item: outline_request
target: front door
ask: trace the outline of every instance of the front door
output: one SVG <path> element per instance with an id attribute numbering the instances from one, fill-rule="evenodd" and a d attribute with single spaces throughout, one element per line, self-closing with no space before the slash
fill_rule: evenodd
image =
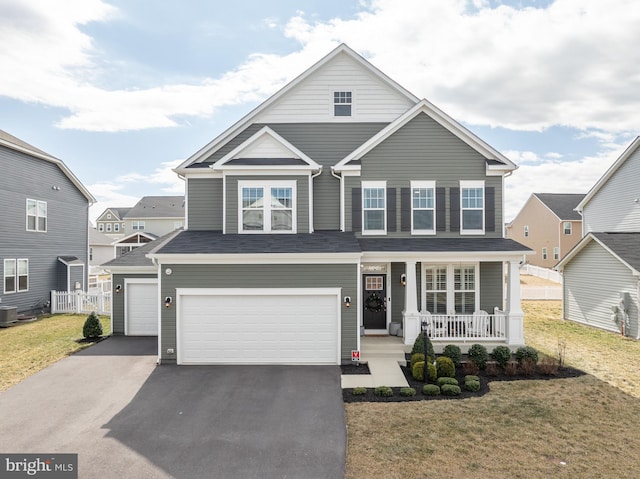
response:
<path id="1" fill-rule="evenodd" d="M 363 321 L 365 329 L 369 329 L 386 330 L 386 275 L 363 275 Z"/>

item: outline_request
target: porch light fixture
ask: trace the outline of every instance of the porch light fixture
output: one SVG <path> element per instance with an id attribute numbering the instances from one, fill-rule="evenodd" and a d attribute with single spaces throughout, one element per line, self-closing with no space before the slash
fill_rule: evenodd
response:
<path id="1" fill-rule="evenodd" d="M 165 307 L 169 309 L 172 303 L 172 298 L 169 296 L 168 295 L 165 299 Z"/>
<path id="2" fill-rule="evenodd" d="M 401 285 L 404 287 L 406 286 L 407 282 L 406 278 L 406 274 L 401 274 L 400 281 Z"/>
<path id="3" fill-rule="evenodd" d="M 123 285 L 119 284 L 115 286 L 115 292 L 116 294 L 121 292 L 122 288 L 122 286 Z"/>
<path id="4" fill-rule="evenodd" d="M 345 296 L 344 299 L 344 303 L 346 308 L 348 308 L 350 307 L 351 299 L 349 296 Z"/>

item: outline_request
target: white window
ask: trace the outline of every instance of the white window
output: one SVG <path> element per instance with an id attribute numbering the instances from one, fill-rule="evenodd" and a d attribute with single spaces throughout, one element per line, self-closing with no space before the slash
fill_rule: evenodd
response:
<path id="1" fill-rule="evenodd" d="M 435 234 L 435 182 L 431 181 L 411 181 L 411 200 L 412 214 L 411 218 L 412 224 L 412 233 L 417 234 Z"/>
<path id="2" fill-rule="evenodd" d="M 334 97 L 333 99 L 334 107 L 334 116 L 352 116 L 352 91 L 336 91 L 333 93 Z"/>
<path id="3" fill-rule="evenodd" d="M 450 264 L 446 265 L 424 265 L 424 292 L 423 303 L 426 310 L 433 314 L 471 314 L 479 308 L 478 264 Z"/>
<path id="4" fill-rule="evenodd" d="M 571 235 L 572 233 L 572 223 L 570 222 L 564 222 L 563 225 L 563 230 L 565 235 Z"/>
<path id="5" fill-rule="evenodd" d="M 366 276 L 365 279 L 365 289 L 368 291 L 382 291 L 384 286 L 384 281 L 382 276 Z"/>
<path id="6" fill-rule="evenodd" d="M 546 247 L 544 248 L 542 248 L 542 258 L 543 260 L 547 260 L 548 256 L 548 252 Z"/>
<path id="7" fill-rule="evenodd" d="M 4 293 L 10 293 L 28 291 L 28 259 L 4 259 Z"/>
<path id="8" fill-rule="evenodd" d="M 295 181 L 275 181 L 267 182 L 245 181 L 239 183 L 239 233 L 296 233 L 296 215 L 295 204 L 296 188 Z"/>
<path id="9" fill-rule="evenodd" d="M 30 199 L 27 199 L 27 223 L 26 227 L 27 231 L 32 231 L 47 232 L 47 202 Z"/>
<path id="10" fill-rule="evenodd" d="M 460 181 L 461 197 L 461 234 L 484 234 L 484 181 Z"/>
<path id="11" fill-rule="evenodd" d="M 559 247 L 554 247 L 553 254 L 554 260 L 558 260 L 559 258 Z"/>
<path id="12" fill-rule="evenodd" d="M 136 231 L 140 231 L 145 229 L 145 222 L 143 221 L 132 221 L 132 230 Z"/>
<path id="13" fill-rule="evenodd" d="M 119 223 L 115 223 L 114 222 L 113 227 L 114 232 L 119 232 L 120 226 L 120 224 Z"/>
<path id="14" fill-rule="evenodd" d="M 529 235 L 529 226 L 524 226 L 524 237 L 528 237 Z"/>
<path id="15" fill-rule="evenodd" d="M 103 223 L 99 223 L 98 226 L 98 230 L 99 232 L 103 232 L 104 230 L 104 225 Z"/>
<path id="16" fill-rule="evenodd" d="M 111 232 L 112 230 L 112 225 L 111 223 L 107 223 L 106 226 L 106 232 Z"/>
<path id="17" fill-rule="evenodd" d="M 362 182 L 362 228 L 363 234 L 386 234 L 386 182 Z"/>

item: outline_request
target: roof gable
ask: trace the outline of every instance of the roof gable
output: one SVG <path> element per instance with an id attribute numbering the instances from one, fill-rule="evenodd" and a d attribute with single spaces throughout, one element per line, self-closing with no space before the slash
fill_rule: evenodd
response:
<path id="1" fill-rule="evenodd" d="M 361 166 L 348 163 L 357 161 L 420 114 L 425 114 L 486 158 L 491 161 L 487 163 L 487 170 L 508 171 L 516 170 L 517 166 L 506 157 L 440 110 L 424 98 L 413 107 L 390 124 L 335 165 L 335 171 L 340 171 L 360 168 Z"/>
<path id="2" fill-rule="evenodd" d="M 542 203 L 561 221 L 581 221 L 582 219 L 581 215 L 576 210 L 577 206 L 584 198 L 586 194 L 566 194 L 544 193 L 534 193 L 533 195 Z"/>
<path id="3" fill-rule="evenodd" d="M 575 257 L 583 250 L 586 245 L 593 241 L 595 241 L 602 247 L 619 261 L 631 270 L 634 275 L 640 276 L 640 248 L 637 247 L 640 243 L 640 232 L 630 233 L 613 233 L 609 232 L 595 233 L 592 232 L 587 234 L 558 264 L 555 268 L 561 270 Z"/>
<path id="4" fill-rule="evenodd" d="M 419 99 L 390 78 L 346 45 L 342 44 L 286 85 L 240 120 L 194 154 L 174 170 L 180 174 L 187 173 L 186 168 L 195 163 L 203 161 L 228 141 L 252 123 L 256 122 L 257 118 L 268 110 L 281 99 L 339 55 L 345 55 L 361 65 L 380 81 L 411 103 L 417 103 Z"/>

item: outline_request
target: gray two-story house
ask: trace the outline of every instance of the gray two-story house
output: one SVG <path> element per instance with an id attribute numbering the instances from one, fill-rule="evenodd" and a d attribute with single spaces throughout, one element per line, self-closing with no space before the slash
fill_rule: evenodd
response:
<path id="1" fill-rule="evenodd" d="M 15 307 L 18 313 L 29 313 L 46 309 L 50 303 L 50 290 L 70 291 L 86 289 L 89 259 L 88 221 L 89 207 L 96 200 L 62 161 L 5 132 L 0 130 L 0 236 L 0 267 L 3 283 L 0 293 L 0 306 Z"/>
<path id="2" fill-rule="evenodd" d="M 113 323 L 116 334 L 137 328 L 136 310 L 129 289 L 156 299 L 156 331 L 159 336 L 159 361 L 183 364 L 249 363 L 254 364 L 337 364 L 350 360 L 352 350 L 359 350 L 361 334 L 398 334 L 410 345 L 425 326 L 437 342 L 469 344 L 483 341 L 517 346 L 524 344 L 519 289 L 519 264 L 529 249 L 502 236 L 504 178 L 517 166 L 426 100 L 420 100 L 346 46 L 342 44 L 175 169 L 186 184 L 186 212 L 184 229 L 143 250 L 126 255 L 111 265 L 115 294 Z"/>

